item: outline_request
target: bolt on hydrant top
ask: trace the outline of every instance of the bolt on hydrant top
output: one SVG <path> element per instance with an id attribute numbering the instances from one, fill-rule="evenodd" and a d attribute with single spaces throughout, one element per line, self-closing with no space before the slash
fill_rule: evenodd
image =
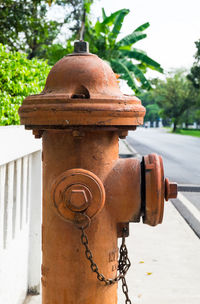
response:
<path id="1" fill-rule="evenodd" d="M 95 55 L 88 52 L 88 44 L 83 41 L 75 42 L 75 52 L 58 61 L 51 70 L 47 78 L 45 88 L 40 94 L 28 96 L 23 102 L 23 104 L 19 110 L 19 114 L 21 119 L 21 124 L 25 124 L 27 128 L 37 128 L 41 129 L 50 128 L 70 128 L 74 126 L 93 126 L 111 128 L 111 127 L 131 129 L 134 126 L 143 124 L 143 118 L 145 114 L 145 108 L 141 105 L 141 101 L 134 96 L 125 95 L 120 91 L 116 76 L 108 64 Z"/>

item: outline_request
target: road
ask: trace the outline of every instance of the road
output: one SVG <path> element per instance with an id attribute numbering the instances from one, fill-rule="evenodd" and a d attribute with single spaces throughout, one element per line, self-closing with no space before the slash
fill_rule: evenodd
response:
<path id="1" fill-rule="evenodd" d="M 200 138 L 193 137 L 174 134 L 169 133 L 164 129 L 148 128 L 150 129 L 143 128 L 139 128 L 135 131 L 129 132 L 129 136 L 127 138 L 127 143 L 141 155 L 146 155 L 150 153 L 156 153 L 162 156 L 164 165 L 165 176 L 179 184 L 196 185 L 200 185 Z M 189 193 L 181 193 L 178 199 L 172 201 L 174 205 L 200 238 L 200 193 Z"/>

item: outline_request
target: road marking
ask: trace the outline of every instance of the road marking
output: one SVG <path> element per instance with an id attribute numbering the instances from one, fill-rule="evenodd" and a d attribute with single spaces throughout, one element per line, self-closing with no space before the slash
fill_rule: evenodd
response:
<path id="1" fill-rule="evenodd" d="M 178 192 L 178 197 L 177 197 L 194 217 L 200 222 L 200 211 L 186 198 L 183 194 L 179 193 Z"/>
<path id="2" fill-rule="evenodd" d="M 196 193 L 200 192 L 200 185 L 186 184 L 178 184 L 178 191 L 181 192 L 196 192 Z"/>

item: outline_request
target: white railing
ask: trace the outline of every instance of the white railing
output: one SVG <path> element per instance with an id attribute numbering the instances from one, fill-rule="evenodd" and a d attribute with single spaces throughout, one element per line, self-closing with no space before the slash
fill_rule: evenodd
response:
<path id="1" fill-rule="evenodd" d="M 41 140 L 35 139 L 30 131 L 25 131 L 23 126 L 11 126 L 9 127 L 0 127 L 0 303 L 9 304 L 22 304 L 28 290 L 35 293 L 39 293 L 40 284 L 41 248 L 40 250 L 41 236 L 40 230 L 41 228 Z"/>

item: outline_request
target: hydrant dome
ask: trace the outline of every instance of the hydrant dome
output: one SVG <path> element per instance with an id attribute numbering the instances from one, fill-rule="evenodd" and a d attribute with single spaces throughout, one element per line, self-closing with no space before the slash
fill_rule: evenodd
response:
<path id="1" fill-rule="evenodd" d="M 46 84 L 44 89 L 40 94 L 28 96 L 24 101 L 19 110 L 21 124 L 25 124 L 26 128 L 33 129 L 38 129 L 42 130 L 48 128 L 56 129 L 59 128 L 71 128 L 79 126 L 84 127 L 88 126 L 103 127 L 109 129 L 135 129 L 135 126 L 143 124 L 143 118 L 145 114 L 145 108 L 141 105 L 141 101 L 137 97 L 125 95 L 120 91 L 116 76 L 109 65 L 97 56 L 89 53 L 73 53 L 63 58 L 54 65 L 47 78 Z"/>
<path id="2" fill-rule="evenodd" d="M 70 98 L 91 98 L 93 99 L 98 98 L 102 98 L 107 99 L 113 97 L 122 97 L 123 95 L 120 90 L 117 81 L 116 77 L 110 66 L 106 62 L 102 60 L 97 56 L 92 54 L 79 54 L 74 55 L 72 54 L 63 58 L 56 63 L 49 73 L 43 93 L 61 93 L 65 94 Z"/>

